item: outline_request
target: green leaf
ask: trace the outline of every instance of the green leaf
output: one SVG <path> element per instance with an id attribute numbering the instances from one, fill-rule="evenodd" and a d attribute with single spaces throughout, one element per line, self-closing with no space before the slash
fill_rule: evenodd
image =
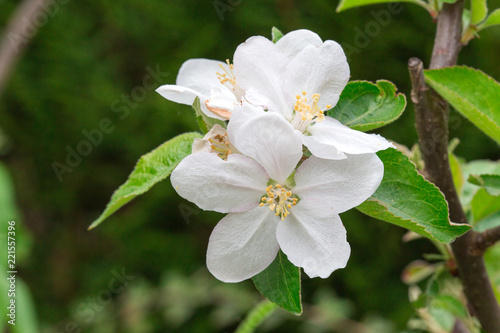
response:
<path id="1" fill-rule="evenodd" d="M 396 86 L 387 80 L 378 80 L 376 84 L 366 81 L 352 81 L 347 84 L 340 97 L 339 101 L 335 107 L 328 111 L 328 115 L 338 120 L 343 124 L 356 130 L 367 131 L 386 125 L 396 120 L 403 112 L 406 106 L 406 98 L 404 94 L 400 93 L 396 93 Z"/>
<path id="2" fill-rule="evenodd" d="M 427 83 L 452 105 L 458 111 L 494 140 L 500 144 L 500 98 L 500 84 L 492 78 L 478 70 L 463 66 L 445 68 L 432 70 L 425 70 L 425 78 Z"/>
<path id="3" fill-rule="evenodd" d="M 476 160 L 462 165 L 463 175 L 464 173 L 464 179 L 468 179 L 471 174 L 500 174 L 500 161 L 480 160 Z M 471 206 L 471 202 L 474 196 L 481 187 L 480 187 L 469 182 L 464 182 L 460 194 L 460 201 L 465 210 L 470 210 Z"/>
<path id="4" fill-rule="evenodd" d="M 404 269 L 401 276 L 403 282 L 409 285 L 418 283 L 430 276 L 436 271 L 436 266 L 422 260 L 416 260 L 408 264 Z"/>
<path id="5" fill-rule="evenodd" d="M 496 10 L 492 12 L 486 20 L 479 25 L 477 26 L 478 30 L 478 31 L 483 30 L 486 28 L 491 27 L 496 25 L 500 25 L 500 9 L 496 9 Z"/>
<path id="6" fill-rule="evenodd" d="M 16 279 L 16 325 L 11 327 L 13 333 L 39 332 L 38 325 L 38 319 L 37 319 L 35 307 L 32 295 L 27 284 L 21 279 L 20 280 L 18 276 Z"/>
<path id="7" fill-rule="evenodd" d="M 214 118 L 208 117 L 201 109 L 201 104 L 200 100 L 197 96 L 194 101 L 192 106 L 195 112 L 195 116 L 200 129 L 201 130 L 203 134 L 205 134 L 210 131 L 210 130 L 215 124 L 219 124 L 221 127 L 226 128 L 226 126 L 225 122 Z"/>
<path id="8" fill-rule="evenodd" d="M 487 0 L 471 0 L 471 19 L 470 24 L 475 25 L 476 25 L 484 20 L 487 15 L 488 11 L 487 4 Z"/>
<path id="9" fill-rule="evenodd" d="M 116 190 L 101 216 L 93 222 L 89 229 L 92 229 L 101 223 L 108 217 L 124 205 L 136 197 L 148 191 L 152 186 L 168 177 L 181 160 L 190 154 L 193 141 L 196 138 L 201 138 L 200 133 L 184 133 L 166 142 L 147 154 L 142 156 L 127 180 L 122 186 Z"/>
<path id="10" fill-rule="evenodd" d="M 483 218 L 475 224 L 474 223 L 473 229 L 478 232 L 483 232 L 489 229 L 495 228 L 500 226 L 500 210 L 487 216 Z"/>
<path id="11" fill-rule="evenodd" d="M 337 12 L 339 12 L 352 8 L 368 5 L 393 2 L 403 2 L 412 3 L 423 7 L 429 10 L 429 6 L 426 2 L 419 0 L 401 0 L 397 1 L 391 0 L 341 0 L 339 4 L 336 9 Z"/>
<path id="12" fill-rule="evenodd" d="M 458 158 L 454 153 L 454 150 L 459 143 L 459 139 L 453 138 L 450 142 L 448 150 L 449 162 L 454 184 L 457 191 L 459 193 L 461 192 L 464 182 L 464 178 L 462 168 Z"/>
<path id="13" fill-rule="evenodd" d="M 272 42 L 275 43 L 280 39 L 283 37 L 283 33 L 277 28 L 276 27 L 272 27 Z"/>
<path id="14" fill-rule="evenodd" d="M 448 206 L 443 195 L 437 187 L 423 178 L 416 170 L 415 165 L 402 153 L 394 149 L 388 149 L 377 153 L 383 162 L 385 170 L 382 182 L 376 192 L 366 201 L 356 208 L 368 215 L 397 225 L 413 231 L 432 240 L 444 243 L 448 243 L 468 231 L 472 226 L 452 223 L 449 221 Z"/>
<path id="15" fill-rule="evenodd" d="M 295 266 L 287 259 L 286 255 L 279 251 L 278 255 L 271 265 L 267 267 L 264 271 L 253 277 L 252 279 L 257 289 L 266 297 L 271 301 L 294 315 L 299 315 L 302 313 L 301 296 L 301 286 L 300 269 Z"/>
<path id="16" fill-rule="evenodd" d="M 471 208 L 473 220 L 473 223 L 476 224 L 483 219 L 490 215 L 499 211 L 500 209 L 500 196 L 493 196 L 488 193 L 485 189 L 481 188 L 477 192 L 471 202 Z"/>
<path id="17" fill-rule="evenodd" d="M 499 196 L 500 194 L 500 175 L 488 175 L 490 174 L 482 175 L 478 175 L 474 174 L 469 176 L 468 181 L 473 184 L 480 186 L 486 190 L 490 195 L 495 196 Z"/>

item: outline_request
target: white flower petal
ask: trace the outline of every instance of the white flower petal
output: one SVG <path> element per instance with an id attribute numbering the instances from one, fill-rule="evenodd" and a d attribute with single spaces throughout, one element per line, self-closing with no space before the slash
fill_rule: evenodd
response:
<path id="1" fill-rule="evenodd" d="M 294 130 L 291 124 L 285 120 L 282 116 L 275 113 L 266 112 L 262 114 L 254 117 L 241 126 L 237 132 L 230 134 L 236 139 L 232 143 L 242 154 L 253 158 L 263 166 L 271 178 L 283 184 L 295 168 L 302 156 L 302 144 L 300 134 Z"/>
<path id="2" fill-rule="evenodd" d="M 279 220 L 267 207 L 258 207 L 249 211 L 241 213 L 230 213 L 217 224 L 210 237 L 207 253 L 207 266 L 210 272 L 218 279 L 225 282 L 239 282 L 250 278 L 259 273 L 269 266 L 275 258 L 279 249 L 278 243 L 276 239 L 276 227 Z"/>
<path id="3" fill-rule="evenodd" d="M 239 86 L 248 93 L 244 98 L 254 104 L 262 105 L 281 113 L 288 119 L 291 118 L 293 103 L 294 103 L 293 96 L 285 96 L 283 90 L 283 73 L 286 62 L 286 57 L 278 51 L 276 45 L 264 37 L 257 36 L 249 38 L 245 43 L 238 46 L 234 55 L 234 68 L 235 76 Z"/>
<path id="4" fill-rule="evenodd" d="M 302 198 L 313 196 L 317 196 L 321 197 L 332 206 L 337 214 L 341 213 L 354 207 L 359 205 L 371 196 L 379 186 L 384 174 L 384 167 L 382 162 L 376 154 L 364 154 L 362 155 L 349 155 L 346 159 L 340 160 L 333 160 L 321 159 L 313 156 L 302 163 L 295 173 L 295 179 L 296 185 L 292 192 Z"/>
<path id="5" fill-rule="evenodd" d="M 290 209 L 290 215 L 286 217 L 284 221 L 280 222 L 277 229 L 276 234 L 280 247 L 294 265 L 302 267 L 307 275 L 312 278 L 315 277 L 327 278 L 334 270 L 346 267 L 350 254 L 350 246 L 346 239 L 346 231 L 339 216 L 335 213 L 332 206 L 320 198 L 307 197 L 303 199 L 295 206 Z"/>
<path id="6" fill-rule="evenodd" d="M 223 86 L 217 76 L 217 72 L 222 73 L 223 71 L 220 65 L 227 69 L 227 64 L 221 61 L 206 59 L 191 59 L 184 62 L 179 70 L 175 85 L 186 87 L 194 90 L 206 96 L 209 96 L 212 88 L 218 87 L 222 88 Z"/>
<path id="7" fill-rule="evenodd" d="M 377 134 L 369 134 L 354 130 L 341 124 L 338 120 L 330 117 L 325 117 L 325 120 L 308 127 L 308 130 L 311 136 L 303 142 L 311 151 L 315 155 L 322 158 L 336 158 L 326 156 L 319 152 L 320 146 L 333 146 L 339 151 L 348 154 L 359 154 L 374 153 L 380 150 L 384 150 L 394 146 L 384 138 Z M 318 150 L 318 155 L 312 150 Z M 326 151 L 326 147 L 321 148 Z"/>
<path id="8" fill-rule="evenodd" d="M 302 29 L 298 30 L 292 31 L 284 35 L 276 44 L 277 49 L 287 57 L 289 61 L 294 57 L 307 46 L 320 47 L 323 43 L 322 39 L 315 33 L 309 30 Z"/>
<path id="9" fill-rule="evenodd" d="M 181 86 L 175 85 L 163 85 L 155 90 L 163 97 L 174 102 L 188 105 L 192 105 L 196 97 L 198 97 L 204 102 L 208 97 L 199 92 L 192 89 Z"/>
<path id="10" fill-rule="evenodd" d="M 328 39 L 323 45 L 319 47 L 309 46 L 304 49 L 289 63 L 286 69 L 285 90 L 292 96 L 299 94 L 303 91 L 307 92 L 309 97 L 317 93 L 321 94 L 318 105 L 322 108 L 326 108 L 326 104 L 330 104 L 333 108 L 337 102 L 341 93 L 349 79 L 349 67 L 344 52 L 339 44 Z"/>
<path id="11" fill-rule="evenodd" d="M 236 146 L 238 137 L 236 134 L 239 132 L 241 127 L 253 118 L 257 116 L 265 114 L 265 111 L 261 107 L 252 105 L 246 103 L 244 104 L 235 106 L 232 112 L 230 120 L 228 124 L 227 130 L 228 136 L 232 144 Z"/>
<path id="12" fill-rule="evenodd" d="M 217 154 L 202 152 L 192 154 L 182 160 L 171 175 L 171 182 L 174 188 L 180 196 L 194 203 L 204 210 L 213 210 L 221 213 L 246 211 L 258 205 L 267 185 L 269 179 L 264 169 L 256 162 L 248 157 L 237 154 L 229 155 L 227 161 L 222 160 Z"/>
<path id="13" fill-rule="evenodd" d="M 303 144 L 307 147 L 312 154 L 313 155 L 320 158 L 327 159 L 339 160 L 347 158 L 345 154 L 337 149 L 335 145 L 321 142 L 318 137 L 312 136 L 302 135 L 302 140 Z"/>

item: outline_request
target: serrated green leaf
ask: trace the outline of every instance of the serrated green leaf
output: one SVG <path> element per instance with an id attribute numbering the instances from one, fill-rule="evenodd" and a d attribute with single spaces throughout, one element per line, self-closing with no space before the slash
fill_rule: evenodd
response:
<path id="1" fill-rule="evenodd" d="M 353 129 L 363 131 L 368 131 L 388 124 L 394 121 L 401 116 L 406 106 L 406 98 L 404 94 L 400 93 L 396 93 L 396 88 L 394 84 L 385 80 L 378 80 L 376 84 L 366 81 L 352 81 L 347 84 L 340 97 L 339 101 L 335 107 L 328 111 L 328 115 L 338 120 L 343 124 Z"/>
<path id="2" fill-rule="evenodd" d="M 500 84 L 484 73 L 478 70 L 463 66 L 445 68 L 432 70 L 425 70 L 425 81 L 445 99 L 458 111 L 494 140 L 500 144 L 500 98 Z"/>
<path id="3" fill-rule="evenodd" d="M 196 138 L 201 138 L 200 133 L 184 133 L 166 142 L 147 154 L 142 156 L 129 176 L 126 182 L 116 190 L 101 216 L 93 222 L 89 229 L 92 229 L 101 223 L 108 217 L 124 205 L 136 197 L 146 192 L 157 183 L 167 178 L 180 161 L 191 153 L 192 142 Z"/>
<path id="4" fill-rule="evenodd" d="M 486 28 L 491 27 L 496 25 L 500 25 L 500 9 L 496 9 L 496 10 L 492 12 L 486 20 L 479 25 L 477 26 L 478 30 L 478 31 L 483 30 Z"/>
<path id="5" fill-rule="evenodd" d="M 490 195 L 495 196 L 499 196 L 500 194 L 500 175 L 493 175 L 489 174 L 481 175 L 473 174 L 469 176 L 468 181 L 469 182 L 476 185 L 480 186 L 486 190 Z"/>
<path id="6" fill-rule="evenodd" d="M 267 267 L 264 271 L 253 277 L 252 279 L 257 289 L 266 297 L 271 301 L 294 315 L 299 315 L 302 313 L 301 294 L 301 286 L 300 269 L 295 266 L 287 259 L 286 255 L 279 251 L 278 255 L 271 265 Z"/>
<path id="7" fill-rule="evenodd" d="M 488 11 L 487 4 L 487 0 L 471 0 L 471 19 L 470 24 L 475 25 L 476 25 L 484 20 L 487 15 Z"/>
<path id="8" fill-rule="evenodd" d="M 226 126 L 225 122 L 217 119 L 208 117 L 201 109 L 201 104 L 200 100 L 197 96 L 194 101 L 192 106 L 195 112 L 195 116 L 200 129 L 201 130 L 203 134 L 205 134 L 210 131 L 210 130 L 214 125 L 219 124 L 221 127 L 226 128 Z"/>
<path id="9" fill-rule="evenodd" d="M 283 37 L 283 33 L 277 28 L 276 27 L 272 27 L 272 42 L 275 43 L 280 39 Z"/>
<path id="10" fill-rule="evenodd" d="M 471 208 L 473 219 L 473 223 L 476 224 L 483 219 L 492 214 L 500 210 L 500 196 L 493 196 L 488 193 L 484 188 L 480 188 L 476 193 L 473 198 L 471 202 Z"/>
<path id="11" fill-rule="evenodd" d="M 443 195 L 437 187 L 423 178 L 416 170 L 415 165 L 402 153 L 394 149 L 388 149 L 377 153 L 384 164 L 384 177 L 381 184 L 375 193 L 356 209 L 370 216 L 386 221 L 413 231 L 432 240 L 444 243 L 449 243 L 466 232 L 471 228 L 469 225 L 457 224 L 449 222 L 448 206 Z"/>
<path id="12" fill-rule="evenodd" d="M 368 5 L 393 2 L 403 2 L 412 3 L 423 7 L 429 10 L 429 7 L 427 3 L 423 1 L 419 0 L 401 0 L 397 1 L 391 0 L 341 0 L 339 4 L 336 9 L 337 12 L 339 12 L 352 8 Z"/>

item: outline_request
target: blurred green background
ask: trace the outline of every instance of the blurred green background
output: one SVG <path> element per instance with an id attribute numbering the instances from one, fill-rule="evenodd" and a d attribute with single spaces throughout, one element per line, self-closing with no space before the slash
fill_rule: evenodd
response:
<path id="1" fill-rule="evenodd" d="M 270 37 L 271 26 L 276 26 L 284 32 L 304 28 L 315 31 L 324 39 L 334 39 L 346 48 L 358 46 L 359 52 L 351 52 L 349 58 L 352 80 L 390 80 L 409 98 L 410 87 L 406 66 L 409 57 L 416 56 L 428 63 L 436 24 L 422 8 L 403 4 L 400 14 L 392 14 L 390 20 L 359 47 L 360 32 L 377 23 L 374 14 L 388 9 L 386 4 L 335 13 L 336 1 L 251 0 L 213 1 L 177 0 L 57 1 L 59 8 L 32 40 L 14 70 L 0 99 L 0 161 L 5 164 L 12 179 L 19 213 L 5 217 L 23 223 L 26 230 L 25 243 L 32 247 L 18 258 L 18 277 L 24 280 L 32 294 L 40 332 L 232 332 L 251 307 L 262 299 L 250 281 L 237 284 L 224 284 L 211 276 L 205 268 L 205 252 L 210 232 L 222 215 L 201 211 L 178 197 L 167 180 L 117 213 L 95 230 L 87 231 L 87 227 L 101 213 L 114 190 L 125 181 L 139 157 L 177 134 L 197 129 L 190 108 L 165 100 L 153 90 L 141 89 L 149 68 L 163 72 L 154 85 L 174 83 L 179 67 L 189 58 L 231 59 L 236 46 L 255 34 Z M 405 244 L 401 239 L 405 231 L 353 211 L 341 215 L 353 250 L 347 268 L 336 272 L 327 280 L 303 278 L 304 315 L 298 318 L 278 310 L 261 329 L 270 332 L 395 332 L 402 330 L 413 313 L 400 274 L 405 265 L 425 252 L 434 252 L 432 245 L 424 239 Z M 500 29 L 488 29 L 463 50 L 459 62 L 482 70 L 500 80 Z M 498 147 L 469 123 L 452 111 L 455 120 L 451 135 L 462 140 L 455 153 L 467 159 L 498 159 Z M 91 152 L 58 179 L 53 169 L 53 162 L 65 163 L 67 149 L 75 149 L 86 138 L 83 132 L 99 128 L 101 120 L 111 119 L 113 128 Z M 401 119 L 378 132 L 386 137 L 411 147 L 416 139 L 413 108 L 410 104 Z M 3 0 L 0 4 L 0 26 L 5 27 L 19 1 Z M 499 8 L 500 1 L 490 1 L 489 8 Z M 215 5 L 228 9 L 224 12 L 215 10 Z M 127 103 L 126 95 L 137 96 Z"/>

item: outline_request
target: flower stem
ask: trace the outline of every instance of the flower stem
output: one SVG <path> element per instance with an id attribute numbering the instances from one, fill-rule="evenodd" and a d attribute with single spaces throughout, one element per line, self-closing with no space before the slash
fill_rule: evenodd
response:
<path id="1" fill-rule="evenodd" d="M 255 306 L 248 314 L 238 327 L 235 333 L 250 333 L 254 332 L 257 327 L 277 309 L 278 306 L 266 299 Z"/>

